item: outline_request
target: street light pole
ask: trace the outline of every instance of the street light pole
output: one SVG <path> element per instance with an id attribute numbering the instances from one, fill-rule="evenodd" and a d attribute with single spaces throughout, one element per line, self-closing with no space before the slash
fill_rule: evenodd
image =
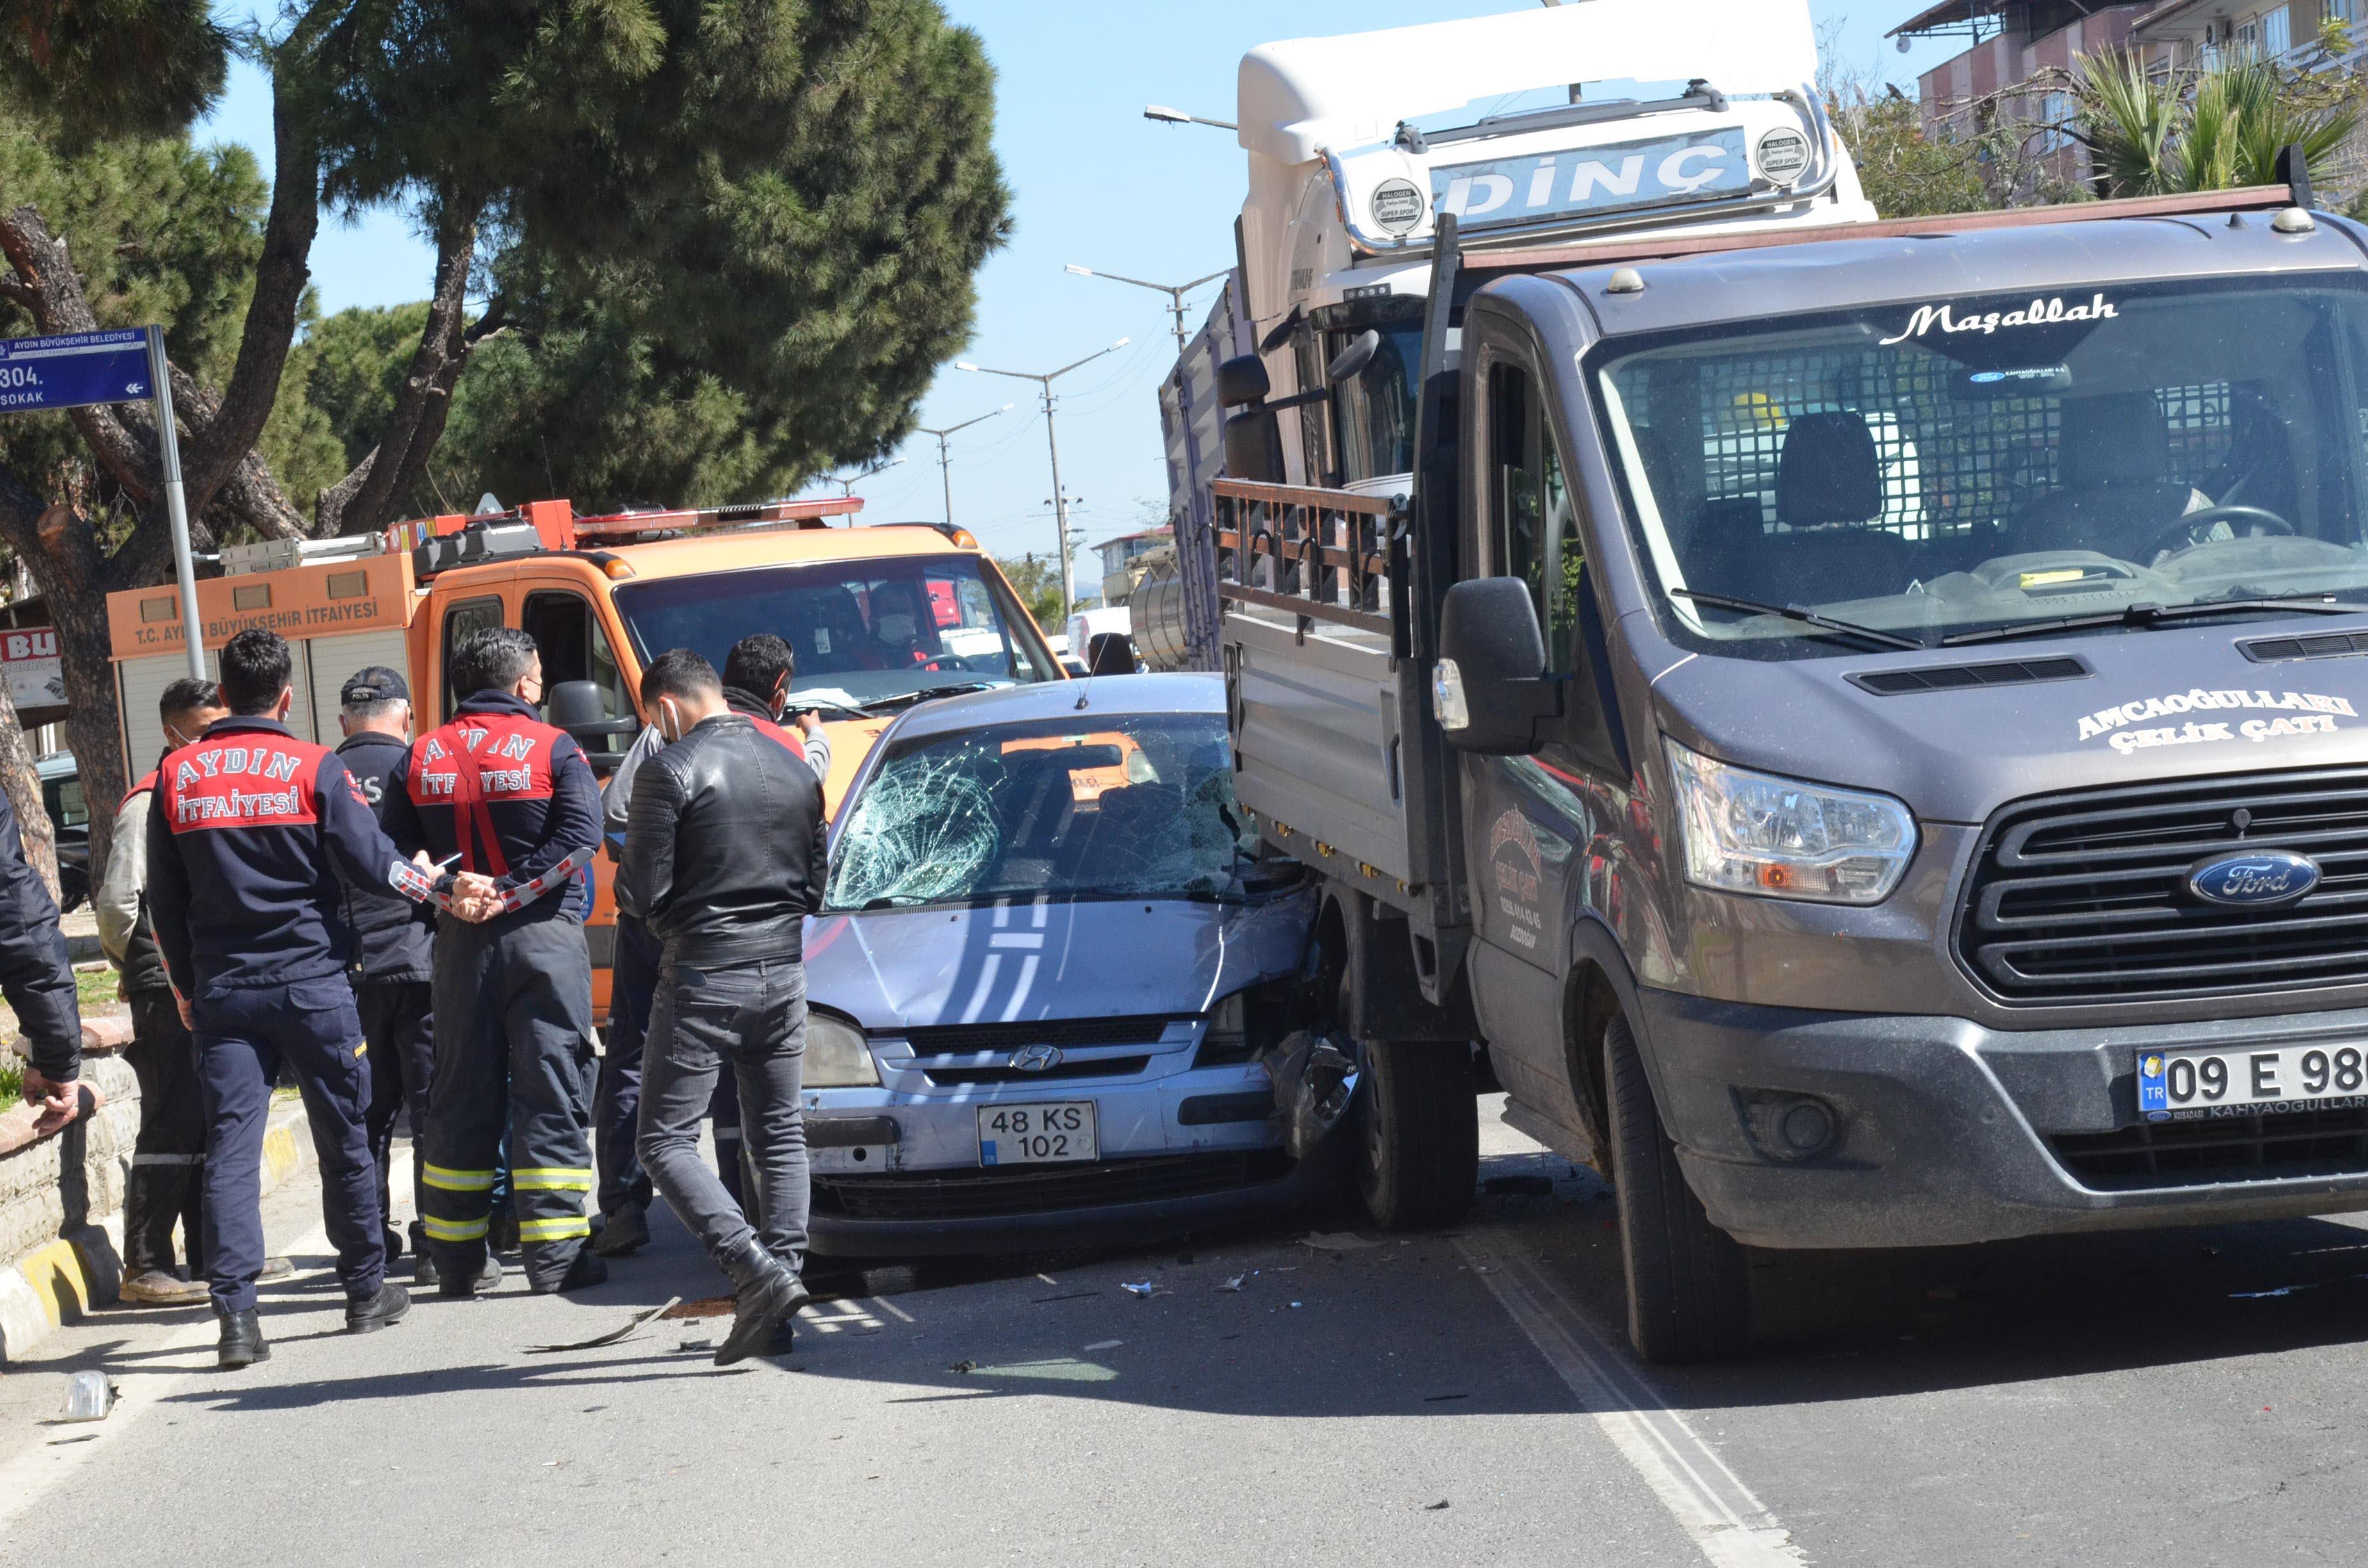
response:
<path id="1" fill-rule="evenodd" d="M 945 523 L 951 528 L 953 521 L 951 484 L 949 443 L 951 436 L 962 430 L 1009 411 L 1015 405 L 1008 403 L 1001 408 L 946 428 L 916 427 L 917 433 L 932 436 L 937 439 L 940 449 L 940 469 L 944 486 Z"/>
<path id="2" fill-rule="evenodd" d="M 825 475 L 825 482 L 838 484 L 842 489 L 842 499 L 851 498 L 854 485 L 902 463 L 903 459 L 895 459 L 862 469 L 851 477 L 844 478 L 835 475 Z"/>
<path id="3" fill-rule="evenodd" d="M 1060 556 L 1064 623 L 1075 610 L 1074 576 L 1065 493 L 1062 486 L 1059 470 L 1055 414 L 1057 401 L 1053 391 L 1053 381 L 1130 344 L 1132 338 L 1122 337 L 1110 347 L 1047 373 L 1030 373 L 984 367 L 966 361 L 958 361 L 955 369 L 967 372 L 996 375 L 1038 382 L 1046 416 L 1054 493 L 1054 504 Z"/>
<path id="4" fill-rule="evenodd" d="M 1078 276 L 1101 278 L 1144 288 L 1169 296 L 1174 333 L 1178 344 L 1179 362 L 1189 351 L 1190 337 L 1187 329 L 1184 300 L 1187 293 L 1205 284 L 1228 276 L 1228 271 L 1214 272 L 1182 285 L 1170 286 L 1096 270 L 1070 263 L 1064 270 Z"/>

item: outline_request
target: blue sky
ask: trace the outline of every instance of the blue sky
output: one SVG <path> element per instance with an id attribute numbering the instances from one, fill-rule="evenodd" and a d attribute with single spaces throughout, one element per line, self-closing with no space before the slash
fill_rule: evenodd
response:
<path id="1" fill-rule="evenodd" d="M 1192 6 L 1155 6 L 1144 0 L 944 0 L 952 18 L 979 31 L 999 73 L 997 147 L 1015 197 L 1016 237 L 982 270 L 976 336 L 962 357 L 984 365 L 1048 371 L 1126 335 L 1132 346 L 1063 381 L 1058 435 L 1075 527 L 1087 544 L 1133 529 L 1145 502 L 1164 513 L 1165 480 L 1156 389 L 1175 358 L 1163 295 L 1065 273 L 1069 263 L 1167 282 L 1183 282 L 1231 264 L 1231 223 L 1243 196 L 1245 157 L 1228 132 L 1158 125 L 1140 118 L 1148 102 L 1230 119 L 1238 58 L 1269 39 L 1356 31 L 1519 9 L 1512 0 L 1203 0 Z M 1030 383 L 958 372 L 947 366 L 923 404 L 921 424 L 942 428 L 1013 403 L 1019 406 L 953 438 L 954 516 L 997 554 L 1050 553 L 1053 538 L 1044 424 Z M 433 257 L 396 213 L 378 213 L 349 228 L 325 222 L 312 257 L 324 310 L 425 298 Z M 1873 6 L 1812 0 L 1820 23 L 1839 22 L 1839 51 L 1903 83 L 1963 46 L 1950 41 L 1899 54 L 1880 35 L 1919 6 L 1917 0 Z M 897 465 L 862 483 L 870 520 L 936 520 L 943 507 L 934 438 L 914 437 Z M 268 93 L 259 74 L 243 67 L 201 136 L 246 143 L 269 165 Z M 1098 576 L 1090 556 L 1080 559 L 1080 586 Z M 1195 295 L 1197 323 L 1213 290 Z"/>

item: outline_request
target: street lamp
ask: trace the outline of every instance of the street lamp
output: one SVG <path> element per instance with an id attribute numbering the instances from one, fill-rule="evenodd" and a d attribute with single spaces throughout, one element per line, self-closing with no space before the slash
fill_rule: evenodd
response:
<path id="1" fill-rule="evenodd" d="M 1144 119 L 1169 124 L 1195 124 L 1230 131 L 1238 131 L 1238 124 L 1195 116 L 1169 107 L 1154 105 L 1145 107 Z"/>
<path id="2" fill-rule="evenodd" d="M 1015 405 L 1008 403 L 1000 408 L 950 427 L 936 429 L 928 427 L 916 427 L 917 433 L 932 436 L 938 440 L 940 449 L 941 477 L 944 483 L 946 527 L 951 528 L 953 522 L 951 490 L 949 442 L 952 435 L 1011 410 Z"/>
<path id="3" fill-rule="evenodd" d="M 1180 360 L 1188 353 L 1190 340 L 1186 324 L 1184 298 L 1187 293 L 1207 283 L 1229 276 L 1227 271 L 1214 272 L 1182 285 L 1170 286 L 1095 270 L 1070 263 L 1065 269 L 1069 273 L 1082 277 L 1101 278 L 1144 288 L 1168 295 Z"/>
<path id="4" fill-rule="evenodd" d="M 1074 609 L 1074 580 L 1065 494 L 1061 483 L 1054 418 L 1057 403 L 1052 389 L 1053 381 L 1130 344 L 1131 338 L 1123 336 L 1109 347 L 1048 373 L 1030 373 L 987 368 L 965 361 L 955 362 L 958 371 L 990 374 L 1038 382 L 1046 416 L 1060 551 L 1063 596 L 1063 617 L 1064 623 Z"/>

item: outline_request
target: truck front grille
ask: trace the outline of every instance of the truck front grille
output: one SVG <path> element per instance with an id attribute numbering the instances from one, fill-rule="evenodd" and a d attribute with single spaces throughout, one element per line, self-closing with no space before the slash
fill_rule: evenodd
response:
<path id="1" fill-rule="evenodd" d="M 1955 930 L 1959 955 L 1969 970 L 2002 1000 L 2022 1006 L 2257 994 L 2368 982 L 2368 767 L 2216 778 L 2049 797 L 2008 807 L 1986 828 Z M 2323 881 L 2301 902 L 2283 908 L 2248 910 L 2201 903 L 2185 890 L 2190 868 L 2216 856 L 2271 847 L 2298 852 L 2319 863 Z"/>
<path id="2" fill-rule="evenodd" d="M 2341 1108 L 2164 1123 L 2144 1123 L 2106 1133 L 2054 1135 L 2048 1140 L 2058 1160 L 2084 1185 L 2101 1190 L 2124 1190 L 2239 1181 L 2359 1174 L 2368 1168 L 2368 1108 Z"/>

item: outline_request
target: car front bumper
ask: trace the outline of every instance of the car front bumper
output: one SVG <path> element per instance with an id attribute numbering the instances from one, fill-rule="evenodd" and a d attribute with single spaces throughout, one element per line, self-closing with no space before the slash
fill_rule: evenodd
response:
<path id="1" fill-rule="evenodd" d="M 2368 1111 L 2315 1113 L 2358 1118 L 2362 1132 L 2343 1153 L 2341 1121 L 2313 1143 L 2249 1143 L 2232 1122 L 2149 1128 L 2136 1108 L 2135 1062 L 2142 1048 L 2368 1042 L 2368 1009 L 2112 1028 L 2001 1031 L 1953 1017 L 1850 1015 L 1752 1006 L 1643 990 L 1641 1040 L 1657 1099 L 1688 1179 L 1714 1222 L 1752 1245 L 1795 1248 L 1855 1248 L 1967 1244 L 2045 1233 L 2227 1221 L 2368 1210 Z M 1804 1158 L 1781 1135 L 1783 1112 L 1806 1096 L 1830 1108 L 1836 1136 L 1824 1150 Z M 2274 1133 L 2304 1125 L 2263 1117 Z M 2225 1147 L 2203 1149 L 2203 1126 Z"/>
<path id="2" fill-rule="evenodd" d="M 882 1256 L 976 1253 L 1144 1240 L 1293 1206 L 1322 1192 L 1335 1163 L 1324 1157 L 1294 1162 L 1284 1147 L 1283 1123 L 1272 1114 L 1272 1091 L 1262 1068 L 1245 1066 L 1189 1071 L 1144 1082 L 1063 1081 L 958 1096 L 903 1094 L 881 1088 L 810 1090 L 804 1098 L 814 1182 L 810 1245 L 821 1256 Z M 980 1161 L 978 1113 L 994 1106 L 1093 1101 L 1100 1157 L 1088 1162 L 986 1167 Z"/>

